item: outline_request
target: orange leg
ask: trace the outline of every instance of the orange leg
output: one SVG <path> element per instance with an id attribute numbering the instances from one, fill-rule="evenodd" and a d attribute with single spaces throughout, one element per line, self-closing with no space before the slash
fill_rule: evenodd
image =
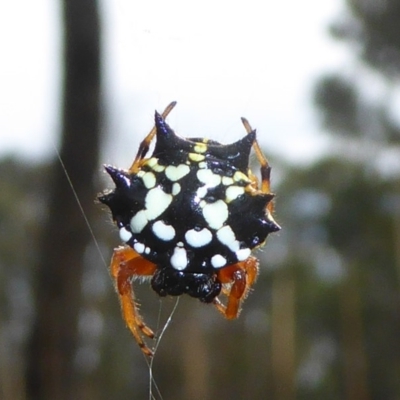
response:
<path id="1" fill-rule="evenodd" d="M 142 334 L 153 339 L 154 333 L 143 321 L 139 313 L 138 307 L 135 301 L 135 298 L 131 282 L 131 278 L 136 277 L 152 276 L 156 270 L 156 266 L 143 258 L 129 246 L 115 248 L 110 267 L 110 271 L 120 300 L 123 318 L 134 337 L 145 355 L 152 356 L 152 351 L 148 348 L 143 339 Z"/>
<path id="2" fill-rule="evenodd" d="M 257 141 L 257 140 L 253 143 L 253 147 L 257 158 L 261 166 L 260 168 L 261 174 L 261 192 L 267 194 L 271 194 L 270 179 L 271 167 L 270 167 L 267 159 L 263 153 Z M 253 130 L 247 119 L 242 117 L 242 122 L 248 134 L 252 132 Z M 273 211 L 273 202 L 269 202 L 267 206 L 268 211 L 272 213 Z"/>
<path id="3" fill-rule="evenodd" d="M 218 297 L 214 299 L 214 304 L 216 307 L 226 318 L 231 319 L 237 318 L 239 314 L 242 301 L 246 298 L 248 293 L 256 279 L 258 274 L 258 260 L 254 257 L 250 257 L 244 261 L 238 263 L 218 270 L 217 275 L 222 284 L 230 284 L 230 290 L 226 289 L 223 289 L 223 293 L 227 296 L 227 305 L 223 304 Z"/>
<path id="4" fill-rule="evenodd" d="M 129 173 L 133 174 L 138 172 L 141 162 L 147 153 L 148 150 L 153 139 L 156 134 L 156 129 L 155 125 L 149 133 L 141 143 L 139 147 L 138 152 L 130 168 L 129 169 Z M 177 102 L 171 102 L 166 108 L 161 115 L 165 119 L 175 106 Z"/>

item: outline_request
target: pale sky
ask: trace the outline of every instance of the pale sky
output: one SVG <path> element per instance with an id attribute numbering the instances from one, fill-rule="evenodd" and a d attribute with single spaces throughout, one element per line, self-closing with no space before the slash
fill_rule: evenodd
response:
<path id="1" fill-rule="evenodd" d="M 133 157 L 140 139 L 152 128 L 154 109 L 162 110 L 172 99 L 179 102 L 167 122 L 182 136 L 202 136 L 225 142 L 237 141 L 245 132 L 239 118 L 244 115 L 257 130 L 262 147 L 296 161 L 311 160 L 326 144 L 311 103 L 313 83 L 322 73 L 339 70 L 349 57 L 346 47 L 330 38 L 327 32 L 328 25 L 339 17 L 344 7 L 338 0 L 239 1 L 209 0 L 198 2 L 179 0 L 162 1 L 102 0 L 105 88 L 105 128 L 110 134 L 102 161 L 126 167 Z M 0 67 L 0 156 L 12 151 L 31 159 L 40 159 L 53 155 L 59 131 L 58 110 L 59 88 L 60 23 L 58 3 L 53 0 L 16 0 L 0 3 L 0 46 L 3 60 Z"/>

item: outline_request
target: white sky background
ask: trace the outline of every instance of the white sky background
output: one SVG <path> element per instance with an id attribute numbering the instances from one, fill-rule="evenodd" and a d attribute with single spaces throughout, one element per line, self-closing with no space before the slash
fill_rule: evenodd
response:
<path id="1" fill-rule="evenodd" d="M 338 70 L 349 57 L 345 46 L 335 43 L 327 33 L 328 24 L 336 19 L 344 5 L 336 0 L 244 1 L 208 0 L 198 2 L 179 0 L 162 1 L 102 0 L 102 11 L 104 47 L 105 107 L 105 127 L 109 137 L 102 161 L 127 167 L 134 156 L 138 143 L 151 128 L 155 109 L 161 110 L 173 99 L 179 103 L 167 121 L 182 136 L 206 136 L 225 143 L 236 140 L 245 133 L 239 118 L 244 115 L 257 130 L 262 147 L 294 161 L 307 161 L 316 156 L 326 143 L 318 125 L 316 114 L 312 107 L 312 89 L 316 79 L 325 72 Z M 34 160 L 54 156 L 54 143 L 58 143 L 59 121 L 60 9 L 54 0 L 16 0 L 0 3 L 0 46 L 2 57 L 0 69 L 0 156 L 11 151 Z"/>

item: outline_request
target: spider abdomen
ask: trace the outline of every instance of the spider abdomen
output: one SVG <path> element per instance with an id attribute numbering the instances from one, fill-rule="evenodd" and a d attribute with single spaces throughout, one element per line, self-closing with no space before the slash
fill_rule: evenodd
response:
<path id="1" fill-rule="evenodd" d="M 132 174 L 109 167 L 106 169 L 117 183 L 116 191 L 108 195 L 108 202 L 126 243 L 145 258 L 159 266 L 172 268 L 179 271 L 201 272 L 223 267 L 249 258 L 252 249 L 264 242 L 268 234 L 279 229 L 266 208 L 272 197 L 261 193 L 255 194 L 250 190 L 251 180 L 244 173 L 225 164 L 224 160 L 213 160 L 213 166 L 218 165 L 219 173 L 212 172 L 204 158 L 201 162 L 190 161 L 194 153 L 188 153 L 186 163 L 175 165 L 163 165 L 161 160 L 153 157 L 144 161 L 143 165 L 137 174 Z M 117 206 L 123 203 L 128 205 L 130 200 L 132 205 L 121 213 Z M 126 179 L 115 179 L 117 175 L 124 175 Z M 196 144 L 204 145 L 203 141 Z"/>

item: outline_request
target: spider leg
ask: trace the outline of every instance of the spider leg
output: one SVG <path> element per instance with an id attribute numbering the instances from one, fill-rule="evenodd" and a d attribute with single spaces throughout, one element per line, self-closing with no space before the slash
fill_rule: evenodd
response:
<path id="1" fill-rule="evenodd" d="M 115 248 L 110 266 L 110 270 L 120 301 L 123 318 L 143 353 L 149 356 L 153 355 L 152 351 L 148 348 L 143 339 L 142 334 L 153 339 L 154 333 L 143 321 L 139 313 L 138 306 L 135 301 L 134 293 L 131 282 L 131 278 L 136 277 L 143 277 L 152 276 L 156 270 L 156 266 L 143 258 L 129 246 Z"/>
<path id="2" fill-rule="evenodd" d="M 245 299 L 257 277 L 258 273 L 258 260 L 254 257 L 250 257 L 244 261 L 238 263 L 218 270 L 217 275 L 222 284 L 231 284 L 230 289 L 223 289 L 223 293 L 227 296 L 227 305 L 223 304 L 217 296 L 214 300 L 213 303 L 220 312 L 228 319 L 233 319 L 238 317 L 240 310 L 240 306 L 243 300 Z"/>
<path id="3" fill-rule="evenodd" d="M 257 158 L 261 166 L 260 168 L 261 176 L 261 193 L 271 194 L 270 181 L 271 168 L 256 139 L 253 144 L 253 148 L 255 152 Z M 252 132 L 253 130 L 248 120 L 242 117 L 241 119 L 244 126 L 248 134 Z M 273 202 L 269 202 L 267 206 L 268 211 L 272 213 L 273 211 Z"/>
<path id="4" fill-rule="evenodd" d="M 156 133 L 156 128 L 155 125 L 149 133 L 141 143 L 138 150 L 137 154 L 131 166 L 128 171 L 132 174 L 138 172 L 141 162 L 147 153 L 149 149 L 151 143 Z M 165 119 L 176 105 L 176 101 L 169 104 L 165 109 L 161 115 Z"/>

